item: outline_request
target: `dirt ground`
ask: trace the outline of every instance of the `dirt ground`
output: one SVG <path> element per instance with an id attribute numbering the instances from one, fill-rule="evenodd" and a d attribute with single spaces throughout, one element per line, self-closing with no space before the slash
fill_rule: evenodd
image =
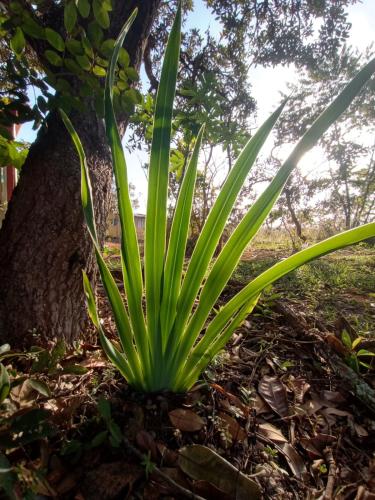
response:
<path id="1" fill-rule="evenodd" d="M 375 252 L 361 249 L 340 255 L 294 275 L 266 292 L 256 309 L 234 336 L 229 346 L 216 358 L 199 383 L 186 395 L 142 395 L 134 392 L 104 358 L 94 332 L 87 332 L 85 340 L 74 348 L 54 356 L 52 346 L 45 346 L 49 362 L 34 369 L 41 355 L 12 359 L 12 367 L 19 378 L 34 373 L 35 379 L 48 386 L 48 393 L 20 383 L 12 394 L 12 401 L 3 415 L 0 428 L 1 468 L 11 470 L 6 475 L 14 498 L 111 499 L 177 499 L 181 498 L 230 499 L 343 499 L 370 500 L 375 498 L 375 364 L 370 352 L 375 352 L 375 291 L 374 280 Z M 279 255 L 258 252 L 241 265 L 220 300 L 225 301 Z M 103 295 L 100 300 L 101 315 L 110 338 L 117 339 L 108 304 Z"/>

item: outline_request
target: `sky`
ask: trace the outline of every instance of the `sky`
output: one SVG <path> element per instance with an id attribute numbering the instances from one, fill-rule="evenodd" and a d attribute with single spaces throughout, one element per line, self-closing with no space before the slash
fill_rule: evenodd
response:
<path id="1" fill-rule="evenodd" d="M 287 67 L 265 68 L 250 68 L 249 80 L 252 87 L 252 94 L 257 102 L 257 124 L 262 123 L 276 107 L 280 99 L 280 92 L 287 91 L 287 84 L 296 80 L 298 75 L 293 66 Z M 352 26 L 348 43 L 362 50 L 375 40 L 375 0 L 364 0 L 348 8 L 348 19 Z M 139 212 L 144 213 L 146 204 L 147 180 L 141 167 L 147 160 L 147 155 L 141 151 L 130 154 L 126 152 L 129 177 L 130 182 L 135 185 L 135 191 L 139 199 Z M 187 28 L 198 28 L 204 31 L 209 29 L 212 34 L 218 35 L 220 27 L 206 7 L 203 0 L 194 0 L 194 11 L 189 14 L 186 25 Z M 319 151 L 315 148 L 302 159 L 301 168 L 306 171 L 324 168 Z M 18 139 L 32 142 L 35 138 L 35 134 L 29 123 L 22 126 Z M 126 142 L 127 136 L 125 136 L 124 143 Z"/>

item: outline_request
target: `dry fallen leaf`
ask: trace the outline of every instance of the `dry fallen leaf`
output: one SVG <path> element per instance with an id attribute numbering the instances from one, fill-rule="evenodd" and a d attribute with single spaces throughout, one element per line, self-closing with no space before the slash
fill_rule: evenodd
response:
<path id="1" fill-rule="evenodd" d="M 177 463 L 178 459 L 178 453 L 175 451 L 168 448 L 167 447 L 164 443 L 158 442 L 156 443 L 158 451 L 161 457 L 161 463 L 166 466 L 170 467 L 174 467 Z"/>
<path id="2" fill-rule="evenodd" d="M 304 399 L 304 397 L 307 392 L 310 388 L 310 384 L 307 383 L 304 379 L 291 376 L 289 379 L 289 385 L 293 392 L 295 396 L 295 399 L 297 403 L 302 404 Z"/>
<path id="3" fill-rule="evenodd" d="M 319 457 L 323 457 L 323 451 L 326 447 L 326 446 L 331 444 L 335 442 L 337 438 L 332 435 L 320 433 L 315 436 L 311 438 L 301 438 L 300 443 L 305 450 L 314 458 Z"/>
<path id="4" fill-rule="evenodd" d="M 61 496 L 68 493 L 70 491 L 76 487 L 78 483 L 78 479 L 74 473 L 70 473 L 66 475 L 65 475 L 56 487 L 56 493 Z"/>
<path id="5" fill-rule="evenodd" d="M 327 407 L 319 412 L 326 416 L 332 415 L 346 417 L 353 418 L 353 415 L 349 412 L 332 407 Z"/>
<path id="6" fill-rule="evenodd" d="M 92 369 L 95 368 L 104 368 L 109 366 L 109 365 L 108 361 L 103 358 L 94 357 L 90 357 L 83 360 L 80 364 L 82 366 L 86 368 Z"/>
<path id="7" fill-rule="evenodd" d="M 278 443 L 287 443 L 288 441 L 279 429 L 269 423 L 263 423 L 258 425 L 258 433 L 266 437 L 273 442 Z"/>
<path id="8" fill-rule="evenodd" d="M 373 493 L 366 489 L 363 485 L 359 486 L 355 500 L 375 500 L 375 493 Z"/>
<path id="9" fill-rule="evenodd" d="M 354 423 L 353 425 L 355 430 L 358 437 L 366 437 L 369 435 L 367 430 L 362 426 L 360 424 Z"/>
<path id="10" fill-rule="evenodd" d="M 331 407 L 332 402 L 333 403 L 343 403 L 346 401 L 345 399 L 340 392 L 336 391 L 323 390 L 321 394 L 322 400 L 329 402 Z"/>
<path id="11" fill-rule="evenodd" d="M 180 468 L 190 477 L 195 480 L 201 481 L 203 480 L 212 483 L 215 487 L 229 495 L 237 500 L 257 500 L 261 498 L 261 493 L 258 484 L 252 480 L 211 449 L 201 445 L 191 445 L 185 447 L 180 450 L 179 461 Z"/>
<path id="12" fill-rule="evenodd" d="M 236 406 L 241 412 L 246 413 L 247 409 L 246 407 L 238 397 L 230 393 L 224 389 L 224 388 L 217 384 L 211 384 L 211 387 L 224 396 L 230 403 L 232 405 Z"/>
<path id="13" fill-rule="evenodd" d="M 276 377 L 264 376 L 259 383 L 258 388 L 258 392 L 269 405 L 276 413 L 282 417 L 287 417 L 289 414 L 289 410 L 287 397 L 286 390 L 282 382 Z"/>
<path id="14" fill-rule="evenodd" d="M 219 427 L 224 429 L 228 431 L 232 438 L 233 442 L 242 442 L 246 439 L 247 435 L 245 431 L 235 419 L 224 412 L 219 412 L 219 418 L 220 422 Z"/>
<path id="15" fill-rule="evenodd" d="M 196 432 L 202 429 L 205 425 L 205 421 L 201 417 L 191 410 L 187 409 L 179 408 L 181 409 L 176 409 L 169 412 L 169 416 L 170 420 L 174 427 L 182 431 L 189 432 Z"/>
<path id="16" fill-rule="evenodd" d="M 221 490 L 208 481 L 200 480 L 194 482 L 194 492 L 202 497 L 207 500 L 231 500 L 231 496 Z"/>
<path id="17" fill-rule="evenodd" d="M 270 407 L 259 394 L 256 394 L 251 405 L 256 410 L 256 414 L 259 415 L 272 412 L 272 410 Z"/>
<path id="18" fill-rule="evenodd" d="M 226 411 L 236 417 L 244 418 L 247 413 L 247 407 L 246 409 L 245 407 L 246 411 L 244 411 L 240 408 L 237 406 L 232 405 L 228 399 L 220 399 L 219 404 L 220 408 L 224 409 Z"/>
<path id="19" fill-rule="evenodd" d="M 324 407 L 324 404 L 319 400 L 314 398 L 304 403 L 302 407 L 308 416 L 310 416 L 314 414 Z"/>
<path id="20" fill-rule="evenodd" d="M 172 493 L 174 498 L 178 498 L 176 494 L 180 492 L 168 481 L 155 472 L 152 472 L 150 478 L 149 485 L 151 485 L 151 489 L 146 488 L 143 493 L 143 498 L 148 499 L 157 499 L 164 498 L 166 495 L 169 499 Z M 179 485 L 186 489 L 190 489 L 191 485 L 189 480 L 179 467 L 161 467 L 160 470 L 173 481 Z"/>
<path id="21" fill-rule="evenodd" d="M 275 446 L 285 457 L 290 468 L 293 473 L 297 478 L 302 479 L 306 475 L 307 471 L 305 464 L 301 457 L 293 447 L 293 446 L 288 443 L 280 443 Z"/>
<path id="22" fill-rule="evenodd" d="M 346 356 L 348 352 L 347 348 L 346 348 L 340 340 L 333 334 L 328 333 L 330 334 L 326 334 L 325 339 L 325 341 L 329 344 L 331 348 L 341 355 Z"/>
<path id="23" fill-rule="evenodd" d="M 82 489 L 85 493 L 85 497 L 90 498 L 115 498 L 124 495 L 124 491 L 130 496 L 134 484 L 144 473 L 142 467 L 122 461 L 102 464 L 96 468 L 91 470 L 85 474 L 82 484 Z"/>
<path id="24" fill-rule="evenodd" d="M 153 437 L 148 432 L 144 430 L 141 430 L 137 433 L 136 438 L 136 442 L 139 447 L 143 450 L 151 453 L 151 456 L 153 460 L 157 460 L 157 446 Z"/>

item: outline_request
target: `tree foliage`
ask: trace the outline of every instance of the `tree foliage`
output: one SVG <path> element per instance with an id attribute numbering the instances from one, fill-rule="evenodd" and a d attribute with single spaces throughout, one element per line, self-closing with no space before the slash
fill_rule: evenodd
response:
<path id="1" fill-rule="evenodd" d="M 328 63 L 347 36 L 350 27 L 346 19 L 345 8 L 350 2 L 326 2 L 313 8 L 310 2 L 297 2 L 281 7 L 279 2 L 229 2 L 208 0 L 207 4 L 216 16 L 216 21 L 222 30 L 220 35 L 215 36 L 209 32 L 203 34 L 195 29 L 186 31 L 182 37 L 181 62 L 175 108 L 174 132 L 174 145 L 171 156 L 171 177 L 170 186 L 172 198 L 176 199 L 180 180 L 187 164 L 187 159 L 194 146 L 193 138 L 202 124 L 207 124 L 203 145 L 206 157 L 212 159 L 219 148 L 224 154 L 226 164 L 223 171 L 228 172 L 239 152 L 251 135 L 251 122 L 249 118 L 257 111 L 251 88 L 251 66 L 295 63 L 298 67 L 316 68 L 316 61 Z M 192 231 L 198 234 L 213 202 L 224 175 L 217 166 L 213 169 L 204 161 L 199 170 L 194 201 Z M 160 60 L 165 39 L 165 30 L 169 25 L 176 2 L 162 4 L 154 31 L 149 38 L 145 53 L 145 68 L 150 84 L 150 91 L 153 96 L 158 84 Z M 149 94 L 145 106 L 139 108 L 133 119 L 133 129 L 132 144 L 139 147 L 139 138 L 145 136 L 149 144 L 152 136 L 152 123 L 153 101 Z M 192 7 L 190 2 L 185 2 L 186 11 Z M 241 211 L 241 200 L 236 211 Z M 314 27 L 314 23 L 319 25 L 318 31 Z"/>
<path id="2" fill-rule="evenodd" d="M 329 60 L 347 36 L 349 29 L 345 9 L 353 1 L 347 0 L 330 0 L 323 2 L 308 2 L 248 1 L 207 0 L 206 5 L 211 9 L 222 29 L 222 34 L 219 40 L 192 30 L 184 34 L 181 56 L 181 88 L 178 94 L 177 124 L 195 132 L 203 121 L 207 123 L 207 141 L 211 144 L 222 144 L 230 164 L 250 134 L 246 118 L 256 109 L 247 75 L 250 66 L 256 64 L 269 65 L 294 63 L 300 66 L 315 67 L 316 61 Z M 103 83 L 116 34 L 111 31 L 111 16 L 116 4 L 115 0 L 35 0 L 1 2 L 0 25 L 0 126 L 15 122 L 21 123 L 32 120 L 35 130 L 43 123 L 47 113 L 59 107 L 68 112 L 73 109 L 81 110 L 81 99 L 94 99 L 98 115 L 102 114 Z M 140 113 L 136 119 L 138 133 L 150 137 L 150 101 L 144 100 L 133 84 L 139 79 L 126 50 L 121 49 L 115 91 L 115 108 L 124 113 L 131 113 L 136 105 L 142 104 Z M 156 89 L 162 51 L 177 1 L 162 2 L 144 56 L 145 67 L 152 89 Z M 186 150 L 191 151 L 191 137 L 184 137 L 178 148 L 186 158 Z M 187 0 L 182 4 L 186 12 L 193 8 L 193 1 Z M 319 25 L 317 39 L 312 36 L 315 32 L 314 23 Z M 30 99 L 30 88 L 35 97 Z"/>
<path id="3" fill-rule="evenodd" d="M 374 92 L 370 92 L 375 82 L 370 81 L 358 97 L 356 109 L 350 107 L 320 141 L 322 158 L 328 166 L 327 170 L 305 178 L 307 189 L 302 189 L 301 178 L 294 175 L 290 180 L 279 204 L 282 213 L 287 214 L 301 236 L 298 226 L 304 221 L 308 222 L 315 213 L 333 231 L 348 229 L 375 220 L 375 201 L 373 195 L 375 188 L 375 145 L 373 141 L 375 100 Z M 297 84 L 289 86 L 293 93 L 289 106 L 276 126 L 276 145 L 273 156 L 274 168 L 278 166 L 280 153 L 285 144 L 292 143 L 312 122 L 337 91 L 342 88 L 346 79 L 351 78 L 357 73 L 364 61 L 372 56 L 373 51 L 370 46 L 363 54 L 349 47 L 344 47 L 335 57 L 330 64 L 322 64 L 319 68 L 304 72 Z M 315 194 L 323 189 L 323 194 L 314 199 Z"/>
<path id="4" fill-rule="evenodd" d="M 0 118 L 1 134 L 6 136 L 3 128 L 13 123 L 22 123 L 33 120 L 33 128 L 37 129 L 50 111 L 61 108 L 68 112 L 75 110 L 82 111 L 84 99 L 93 99 L 99 117 L 103 115 L 104 80 L 114 44 L 111 32 L 109 19 L 113 8 L 111 0 L 87 0 L 56 2 L 44 0 L 37 2 L 11 2 L 5 6 L 0 16 L 1 53 L 0 70 Z M 141 94 L 132 84 L 138 80 L 138 72 L 132 67 L 128 52 L 122 47 L 116 72 L 115 103 L 117 110 L 127 113 L 132 112 L 135 104 L 139 104 L 142 100 Z M 35 103 L 29 97 L 31 89 L 35 98 Z M 13 160 L 10 153 L 8 159 Z"/>
<path id="5" fill-rule="evenodd" d="M 323 60 L 328 61 L 334 56 L 339 48 L 346 39 L 350 28 L 347 18 L 346 7 L 356 2 L 352 0 L 327 0 L 323 1 L 315 0 L 292 0 L 288 1 L 270 0 L 241 0 L 234 2 L 230 0 L 207 0 L 207 4 L 211 7 L 214 13 L 223 25 L 224 35 L 227 39 L 227 49 L 230 57 L 239 52 L 246 55 L 253 64 L 269 65 L 294 63 L 298 66 L 318 67 Z"/>

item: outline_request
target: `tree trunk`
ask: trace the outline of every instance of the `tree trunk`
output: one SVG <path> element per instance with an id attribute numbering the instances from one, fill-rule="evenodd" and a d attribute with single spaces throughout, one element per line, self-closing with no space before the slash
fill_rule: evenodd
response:
<path id="1" fill-rule="evenodd" d="M 9 341 L 12 346 L 34 342 L 31 331 L 48 338 L 64 338 L 68 343 L 79 337 L 87 321 L 81 270 L 85 269 L 91 279 L 95 281 L 96 268 L 91 245 L 84 223 L 80 197 L 80 166 L 73 144 L 59 116 L 52 114 L 31 149 L 10 203 L 0 234 L 0 342 Z M 112 180 L 112 169 L 102 121 L 97 117 L 89 102 L 85 104 L 85 112 L 70 116 L 85 148 L 93 185 L 96 217 L 99 237 L 103 240 L 105 232 Z M 140 11 L 125 44 L 133 65 L 139 68 L 145 43 L 161 0 L 127 2 L 117 2 L 118 7 L 113 14 L 112 30 L 115 36 L 133 8 L 138 4 Z M 126 128 L 123 121 L 122 132 Z"/>
<path id="2" fill-rule="evenodd" d="M 302 226 L 299 220 L 295 211 L 291 200 L 290 193 L 288 189 L 285 189 L 285 196 L 287 207 L 289 211 L 292 220 L 295 227 L 297 237 L 302 241 L 306 241 L 306 237 L 303 235 L 302 230 Z"/>
<path id="3" fill-rule="evenodd" d="M 94 261 L 89 238 L 84 226 L 80 197 L 80 172 L 78 159 L 61 119 L 54 113 L 48 120 L 46 129 L 41 131 L 32 147 L 9 206 L 0 235 L 0 328 L 2 340 L 8 339 L 13 345 L 15 337 L 24 336 L 27 331 L 33 329 L 45 336 L 64 337 L 68 342 L 77 337 L 86 319 L 81 281 L 81 269 L 85 266 L 92 278 L 94 273 Z M 87 111 L 78 118 L 72 117 L 85 148 L 94 185 L 98 231 L 103 239 L 112 175 L 108 151 L 105 145 L 103 127 L 93 112 Z"/>

